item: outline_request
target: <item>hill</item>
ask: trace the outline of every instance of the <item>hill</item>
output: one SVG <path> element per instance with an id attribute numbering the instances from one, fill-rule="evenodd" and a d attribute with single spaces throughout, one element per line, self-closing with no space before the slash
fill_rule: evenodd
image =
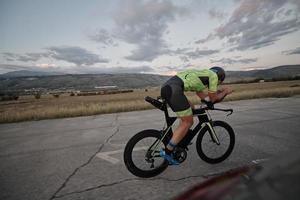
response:
<path id="1" fill-rule="evenodd" d="M 75 90 L 93 89 L 98 86 L 116 86 L 121 89 L 128 88 L 141 88 L 158 86 L 167 80 L 169 78 L 166 76 L 155 75 L 149 74 L 88 74 L 72 75 L 70 74 L 68 75 L 39 76 L 23 77 L 8 77 L 2 76 L 0 79 L 0 91 L 4 91 L 8 88 L 11 90 L 21 90 L 35 88 L 42 88 L 50 90 L 57 89 L 77 89 Z"/>
<path id="2" fill-rule="evenodd" d="M 0 78 L 3 77 L 3 78 L 14 77 L 25 77 L 42 76 L 46 76 L 59 75 L 63 75 L 62 73 L 54 72 L 50 72 L 36 71 L 24 70 L 20 70 L 18 71 L 14 71 L 3 74 L 0 74 Z"/>
<path id="3" fill-rule="evenodd" d="M 227 74 L 227 81 L 231 82 L 232 81 L 247 79 L 273 79 L 278 78 L 276 79 L 285 78 L 299 76 L 300 76 L 300 65 L 283 65 L 285 66 L 280 66 L 268 69 L 259 70 L 241 71 L 228 71 Z"/>
<path id="4" fill-rule="evenodd" d="M 60 89 L 74 89 L 76 90 L 93 89 L 98 86 L 116 86 L 121 89 L 128 88 L 141 88 L 159 86 L 165 82 L 170 77 L 150 74 L 80 74 L 74 75 L 70 74 L 62 75 L 49 74 L 45 73 L 28 71 L 22 70 L 24 71 L 16 71 L 0 75 L 0 91 L 5 91 L 10 90 L 12 91 L 36 88 L 42 88 L 47 90 Z M 250 79 L 268 79 L 294 77 L 300 77 L 300 65 L 288 65 L 284 66 L 280 66 L 270 69 L 246 71 L 227 71 L 227 82 Z"/>

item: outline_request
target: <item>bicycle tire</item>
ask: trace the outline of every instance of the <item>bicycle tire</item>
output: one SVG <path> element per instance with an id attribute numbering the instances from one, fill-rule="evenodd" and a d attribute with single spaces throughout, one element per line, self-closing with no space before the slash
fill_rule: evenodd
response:
<path id="1" fill-rule="evenodd" d="M 164 171 L 168 166 L 168 161 L 164 160 L 163 161 L 161 165 L 156 168 L 148 170 L 144 170 L 139 168 L 134 162 L 132 156 L 133 150 L 137 143 L 143 139 L 148 138 L 152 138 L 159 139 L 161 136 L 161 132 L 157 130 L 149 129 L 148 130 L 144 130 L 138 133 L 131 138 L 128 142 L 125 147 L 123 158 L 124 158 L 124 162 L 126 167 L 133 175 L 144 178 L 148 178 L 156 176 Z M 166 141 L 163 141 L 164 147 L 166 147 Z"/>
<path id="2" fill-rule="evenodd" d="M 223 121 L 213 121 L 212 124 L 213 127 L 221 127 L 225 129 L 227 134 L 229 135 L 229 144 L 227 149 L 225 152 L 225 153 L 220 156 L 213 158 L 204 153 L 202 144 L 204 135 L 207 134 L 209 134 L 209 127 L 207 126 L 201 129 L 200 133 L 199 133 L 197 138 L 196 145 L 197 152 L 200 158 L 206 162 L 212 164 L 216 164 L 221 162 L 228 158 L 231 153 L 232 153 L 235 143 L 235 135 L 233 130 L 231 126 L 225 122 Z M 222 141 L 219 142 L 222 144 Z"/>

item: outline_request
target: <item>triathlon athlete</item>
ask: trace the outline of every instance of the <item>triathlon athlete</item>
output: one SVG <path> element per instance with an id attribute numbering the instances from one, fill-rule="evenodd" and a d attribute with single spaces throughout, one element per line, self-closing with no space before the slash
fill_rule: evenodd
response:
<path id="1" fill-rule="evenodd" d="M 173 156 L 172 151 L 176 146 L 184 137 L 190 128 L 193 124 L 192 106 L 183 92 L 190 91 L 194 91 L 200 99 L 209 99 L 210 102 L 215 103 L 222 101 L 226 95 L 232 93 L 232 89 L 226 87 L 221 89 L 222 90 L 217 90 L 218 85 L 224 81 L 225 77 L 225 71 L 220 67 L 211 67 L 213 68 L 203 70 L 191 69 L 180 72 L 176 75 L 171 78 L 165 83 L 162 85 L 161 92 L 161 96 L 166 100 L 168 104 L 175 113 L 180 120 L 179 126 L 176 129 L 173 134 L 173 136 L 165 149 L 161 149 L 160 155 L 168 161 L 170 165 L 178 165 L 179 163 Z M 207 87 L 208 93 L 204 92 Z"/>

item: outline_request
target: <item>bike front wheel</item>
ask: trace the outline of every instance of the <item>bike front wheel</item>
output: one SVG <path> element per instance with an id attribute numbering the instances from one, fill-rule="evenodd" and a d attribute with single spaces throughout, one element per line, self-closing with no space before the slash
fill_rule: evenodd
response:
<path id="1" fill-rule="evenodd" d="M 161 132 L 157 130 L 144 130 L 138 133 L 131 138 L 127 144 L 124 151 L 124 162 L 127 168 L 130 172 L 136 176 L 144 178 L 148 178 L 153 177 L 163 172 L 168 166 L 168 162 L 163 158 L 159 154 L 160 149 L 166 147 L 165 141 L 160 141 L 161 136 Z"/>
<path id="2" fill-rule="evenodd" d="M 221 121 L 213 121 L 211 124 L 220 143 L 221 144 L 218 144 L 212 139 L 209 126 L 204 126 L 206 127 L 202 128 L 197 138 L 196 146 L 197 152 L 200 158 L 206 162 L 212 164 L 214 164 L 219 163 L 225 160 L 231 153 L 234 147 L 235 141 L 235 135 L 233 130 L 230 125 L 225 122 Z"/>

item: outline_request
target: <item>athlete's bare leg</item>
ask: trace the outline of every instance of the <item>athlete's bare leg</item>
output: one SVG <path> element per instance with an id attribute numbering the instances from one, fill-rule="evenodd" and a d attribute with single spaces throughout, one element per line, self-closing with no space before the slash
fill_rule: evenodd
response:
<path id="1" fill-rule="evenodd" d="M 173 137 L 172 137 L 170 142 L 173 144 L 177 145 L 184 137 L 187 133 L 189 129 L 193 124 L 193 116 L 187 116 L 183 117 L 178 117 L 180 118 L 180 122 L 179 125 L 173 133 Z M 167 147 L 168 150 L 171 151 L 173 150 L 173 147 L 168 144 Z"/>

